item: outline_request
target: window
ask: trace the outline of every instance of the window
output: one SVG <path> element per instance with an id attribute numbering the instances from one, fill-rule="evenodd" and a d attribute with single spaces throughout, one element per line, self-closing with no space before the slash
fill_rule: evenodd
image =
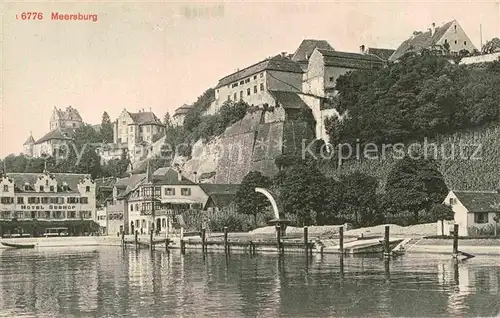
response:
<path id="1" fill-rule="evenodd" d="M 242 82 L 241 80 L 239 84 L 242 85 L 244 84 L 244 80 L 242 80 Z"/>
<path id="2" fill-rule="evenodd" d="M 40 192 L 44 192 L 44 186 L 40 186 L 39 189 Z"/>
<path id="3" fill-rule="evenodd" d="M 248 83 L 250 80 L 248 77 L 245 81 L 245 83 Z"/>
<path id="4" fill-rule="evenodd" d="M 258 91 L 256 84 L 254 87 L 254 93 L 256 94 Z"/>
<path id="5" fill-rule="evenodd" d="M 487 212 L 484 212 L 480 213 L 474 213 L 474 222 L 478 224 L 483 224 L 488 223 L 488 214 Z"/>
<path id="6" fill-rule="evenodd" d="M 238 85 L 238 83 L 234 83 L 233 85 L 232 83 L 232 88 L 239 86 Z"/>
<path id="7" fill-rule="evenodd" d="M 468 45 L 467 44 L 466 40 L 465 42 L 464 40 L 464 46 Z"/>
<path id="8" fill-rule="evenodd" d="M 29 191 L 29 185 L 25 185 L 24 188 L 25 191 Z"/>
<path id="9" fill-rule="evenodd" d="M 228 102 L 229 101 L 231 100 L 231 96 L 229 94 L 227 97 Z"/>
<path id="10" fill-rule="evenodd" d="M 334 77 L 329 77 L 329 81 L 332 82 L 334 81 Z"/>
<path id="11" fill-rule="evenodd" d="M 24 197 L 17 197 L 17 204 L 24 204 Z"/>
<path id="12" fill-rule="evenodd" d="M 263 73 L 260 73 L 260 78 L 263 78 Z"/>
<path id="13" fill-rule="evenodd" d="M 253 78 L 255 81 L 257 79 L 257 75 L 256 74 Z"/>
<path id="14" fill-rule="evenodd" d="M 247 96 L 250 96 L 251 95 L 251 91 L 250 88 L 247 88 Z"/>
<path id="15" fill-rule="evenodd" d="M 45 185 L 48 186 L 49 186 L 49 182 L 50 181 L 46 180 Z"/>
<path id="16" fill-rule="evenodd" d="M 3 204 L 13 204 L 14 202 L 14 198 L 12 197 L 1 197 L 0 202 Z"/>
<path id="17" fill-rule="evenodd" d="M 88 204 L 88 198 L 86 197 L 81 197 L 80 199 L 80 203 L 83 204 Z"/>
<path id="18" fill-rule="evenodd" d="M 264 85 L 262 82 L 260 85 L 260 91 L 264 91 Z"/>
<path id="19" fill-rule="evenodd" d="M 171 196 L 175 195 L 175 188 L 165 188 L 164 193 L 166 194 L 164 195 Z"/>
<path id="20" fill-rule="evenodd" d="M 457 26 L 455 24 L 454 26 L 454 30 L 456 33 L 457 29 Z"/>
<path id="21" fill-rule="evenodd" d="M 28 204 L 39 204 L 40 202 L 40 198 L 38 197 L 28 197 Z"/>
<path id="22" fill-rule="evenodd" d="M 130 211 L 134 211 L 134 208 L 133 210 L 134 206 L 132 203 L 130 206 Z"/>
<path id="23" fill-rule="evenodd" d="M 189 188 L 181 188 L 181 195 L 184 196 L 190 196 L 191 194 L 191 189 Z"/>
<path id="24" fill-rule="evenodd" d="M 444 43 L 448 43 L 447 38 L 446 40 L 445 38 Z"/>
<path id="25" fill-rule="evenodd" d="M 90 186 L 86 186 L 86 192 L 90 192 Z"/>
<path id="26" fill-rule="evenodd" d="M 234 96 L 234 101 L 238 100 L 237 99 L 237 94 L 235 91 Z"/>
<path id="27" fill-rule="evenodd" d="M 457 40 L 455 40 L 455 44 L 459 43 L 457 41 Z"/>
<path id="28" fill-rule="evenodd" d="M 44 204 L 48 204 L 49 202 L 49 198 L 47 197 L 42 197 L 41 199 L 41 203 Z"/>
<path id="29" fill-rule="evenodd" d="M 451 198 L 450 197 L 449 204 L 452 205 L 456 204 L 456 198 Z"/>
<path id="30" fill-rule="evenodd" d="M 139 205 L 137 202 L 135 205 L 135 210 L 138 211 L 139 211 Z"/>
<path id="31" fill-rule="evenodd" d="M 50 186 L 50 192 L 54 192 L 54 186 Z"/>
<path id="32" fill-rule="evenodd" d="M 3 192 L 8 192 L 9 190 L 9 189 L 8 185 L 4 185 L 3 188 Z"/>
<path id="33" fill-rule="evenodd" d="M 74 197 L 68 197 L 67 199 L 67 203 L 69 204 L 73 204 L 78 203 L 78 198 Z"/>
<path id="34" fill-rule="evenodd" d="M 243 99 L 243 91 L 240 91 L 240 99 Z"/>

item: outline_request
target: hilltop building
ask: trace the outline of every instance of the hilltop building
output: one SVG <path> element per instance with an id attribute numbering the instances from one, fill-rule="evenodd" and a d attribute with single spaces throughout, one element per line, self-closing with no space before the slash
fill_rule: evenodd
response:
<path id="1" fill-rule="evenodd" d="M 64 110 L 54 107 L 49 123 L 50 131 L 39 139 L 35 141 L 31 133 L 27 140 L 23 145 L 23 152 L 25 156 L 34 157 L 51 156 L 57 148 L 60 148 L 73 138 L 74 131 L 83 125 L 83 121 L 82 118 L 77 110 L 71 106 L 69 106 Z"/>
<path id="2" fill-rule="evenodd" d="M 437 27 L 435 23 L 432 23 L 429 29 L 425 32 L 419 31 L 415 31 L 411 37 L 402 43 L 390 57 L 389 61 L 393 62 L 398 60 L 405 54 L 411 52 L 418 53 L 425 49 L 441 53 L 442 54 L 458 55 L 460 51 L 465 50 L 472 53 L 476 48 L 459 23 L 455 20 L 453 20 Z"/>
<path id="3" fill-rule="evenodd" d="M 242 100 L 250 105 L 260 105 L 273 103 L 273 99 L 268 92 L 272 90 L 294 92 L 301 93 L 303 71 L 300 64 L 290 59 L 284 53 L 264 60 L 231 74 L 220 79 L 215 89 L 215 100 L 212 104 L 207 112 L 209 114 L 215 114 L 225 101 L 237 101 Z"/>
<path id="4" fill-rule="evenodd" d="M 65 173 L 50 173 L 46 171 L 42 173 L 6 173 L 0 177 L 0 218 L 3 220 L 31 220 L 36 219 L 41 221 L 50 220 L 90 220 L 95 219 L 96 203 L 96 186 L 90 175 Z"/>
<path id="5" fill-rule="evenodd" d="M 174 125 L 178 126 L 182 126 L 184 122 L 185 117 L 188 112 L 192 107 L 192 105 L 188 105 L 184 104 L 184 105 L 176 109 L 172 117 L 172 121 Z"/>

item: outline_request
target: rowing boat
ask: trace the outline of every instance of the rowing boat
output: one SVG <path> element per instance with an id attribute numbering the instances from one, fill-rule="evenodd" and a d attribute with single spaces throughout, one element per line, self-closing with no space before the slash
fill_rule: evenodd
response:
<path id="1" fill-rule="evenodd" d="M 11 243 L 1 242 L 1 244 L 7 247 L 12 248 L 23 249 L 27 249 L 34 248 L 35 246 L 35 244 L 27 244 Z"/>

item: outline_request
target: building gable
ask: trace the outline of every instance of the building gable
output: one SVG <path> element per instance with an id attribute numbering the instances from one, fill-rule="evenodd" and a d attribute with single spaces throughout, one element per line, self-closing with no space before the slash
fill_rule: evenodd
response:
<path id="1" fill-rule="evenodd" d="M 472 42 L 458 22 L 459 21 L 453 20 L 447 29 L 443 31 L 442 36 L 436 40 L 436 45 L 444 45 L 446 39 L 450 46 L 450 52 L 458 52 L 463 49 L 467 49 L 470 53 L 476 49 Z M 457 41 L 457 43 L 454 42 Z"/>

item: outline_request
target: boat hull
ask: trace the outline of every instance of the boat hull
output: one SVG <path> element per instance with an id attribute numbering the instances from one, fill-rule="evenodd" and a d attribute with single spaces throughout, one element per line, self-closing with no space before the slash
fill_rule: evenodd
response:
<path id="1" fill-rule="evenodd" d="M 1 242 L 2 245 L 8 247 L 8 248 L 23 249 L 33 249 L 35 246 L 35 244 L 23 244 L 11 243 Z"/>

